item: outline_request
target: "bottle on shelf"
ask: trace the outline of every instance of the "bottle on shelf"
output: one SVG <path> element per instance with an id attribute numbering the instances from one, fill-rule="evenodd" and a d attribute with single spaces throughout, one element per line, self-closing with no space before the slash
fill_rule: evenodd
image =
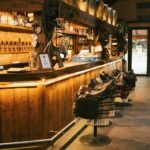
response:
<path id="1" fill-rule="evenodd" d="M 3 54 L 4 52 L 4 41 L 1 41 L 1 50 Z"/>
<path id="2" fill-rule="evenodd" d="M 12 52 L 14 53 L 15 52 L 16 42 L 17 41 L 12 41 Z"/>
<path id="3" fill-rule="evenodd" d="M 5 52 L 8 53 L 9 52 L 9 48 L 8 41 L 6 41 L 5 46 Z"/>
<path id="4" fill-rule="evenodd" d="M 22 41 L 21 44 L 21 52 L 24 52 L 24 41 Z"/>
<path id="5" fill-rule="evenodd" d="M 8 52 L 12 52 L 12 49 L 11 51 L 12 47 L 12 41 L 8 41 Z"/>
<path id="6" fill-rule="evenodd" d="M 19 42 L 17 41 L 15 41 L 15 52 L 17 53 L 19 50 Z"/>

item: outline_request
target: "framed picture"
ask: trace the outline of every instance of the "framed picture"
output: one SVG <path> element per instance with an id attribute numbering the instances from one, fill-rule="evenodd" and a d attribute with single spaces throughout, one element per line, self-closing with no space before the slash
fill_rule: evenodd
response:
<path id="1" fill-rule="evenodd" d="M 47 54 L 40 54 L 40 60 L 42 69 L 51 69 L 52 67 L 51 60 L 50 62 L 49 55 Z"/>

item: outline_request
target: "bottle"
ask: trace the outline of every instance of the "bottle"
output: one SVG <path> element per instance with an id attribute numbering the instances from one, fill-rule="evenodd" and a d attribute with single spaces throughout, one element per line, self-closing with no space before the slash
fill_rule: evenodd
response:
<path id="1" fill-rule="evenodd" d="M 1 50 L 3 54 L 4 52 L 4 43 L 5 42 L 1 41 Z"/>
<path id="2" fill-rule="evenodd" d="M 7 52 L 9 52 L 8 46 L 9 48 L 8 43 L 8 41 L 6 41 L 5 46 L 5 52 L 9 53 Z"/>
<path id="3" fill-rule="evenodd" d="M 22 52 L 24 52 L 24 41 L 20 42 L 22 43 L 21 46 L 22 44 L 21 48 L 22 46 Z"/>
<path id="4" fill-rule="evenodd" d="M 8 41 L 8 52 L 11 52 L 12 44 L 12 42 L 10 41 Z"/>
<path id="5" fill-rule="evenodd" d="M 12 43 L 12 51 L 14 54 L 16 46 L 16 42 L 14 40 Z"/>

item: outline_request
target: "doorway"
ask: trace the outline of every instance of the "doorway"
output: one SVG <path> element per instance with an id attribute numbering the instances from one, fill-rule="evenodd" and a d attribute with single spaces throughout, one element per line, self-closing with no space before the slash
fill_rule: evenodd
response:
<path id="1" fill-rule="evenodd" d="M 149 47 L 148 49 L 148 39 L 149 31 L 146 29 L 132 29 L 130 32 L 131 35 L 128 35 L 132 37 L 129 40 L 129 60 L 128 58 L 129 64 L 129 69 L 133 69 L 135 74 L 140 75 L 148 75 L 148 67 L 149 69 L 148 58 L 149 53 L 148 51 Z"/>
<path id="2" fill-rule="evenodd" d="M 136 74 L 146 75 L 147 73 L 147 58 L 148 54 L 147 47 L 148 43 L 147 45 L 148 30 L 142 30 L 134 29 L 136 30 L 132 30 L 132 68 Z"/>

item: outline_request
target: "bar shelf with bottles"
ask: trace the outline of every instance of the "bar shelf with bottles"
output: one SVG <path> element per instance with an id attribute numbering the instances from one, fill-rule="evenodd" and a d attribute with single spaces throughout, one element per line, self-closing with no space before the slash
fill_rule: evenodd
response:
<path id="1" fill-rule="evenodd" d="M 6 11 L 4 12 L 0 12 L 0 30 L 1 34 L 0 39 L 0 54 L 5 54 L 22 53 L 26 53 L 33 49 L 30 40 L 26 39 L 23 36 L 23 34 L 20 34 L 20 38 L 19 35 L 18 37 L 19 33 L 33 33 L 32 24 L 34 17 L 33 13 L 29 13 L 23 12 L 25 13 L 17 12 L 10 12 Z M 13 32 L 14 34 L 11 33 Z M 23 37 L 23 39 L 21 38 Z"/>
<path id="2" fill-rule="evenodd" d="M 34 15 L 33 13 L 29 13 L 25 12 L 24 13 L 20 12 L 10 12 L 6 11 L 4 12 L 0 12 L 0 30 L 5 31 L 18 32 L 33 33 L 33 29 L 30 27 L 32 27 L 32 23 L 34 19 Z"/>
<path id="3" fill-rule="evenodd" d="M 72 56 L 79 53 L 80 51 L 81 50 L 86 47 L 86 48 L 91 45 L 93 40 L 94 40 L 94 33 L 93 29 L 88 28 L 74 23 L 70 22 L 67 21 L 62 19 L 63 18 L 58 18 L 60 27 L 59 28 L 55 28 L 55 32 L 58 33 L 62 33 L 64 36 L 64 40 L 63 44 L 68 51 L 68 53 L 70 53 L 69 51 L 72 51 Z"/>
<path id="4" fill-rule="evenodd" d="M 21 40 L 15 41 L 7 41 L 3 40 L 5 41 L 0 41 L 0 54 L 9 54 L 22 53 L 26 53 L 31 52 L 29 51 L 33 49 L 33 48 L 30 41 L 19 41 Z"/>

